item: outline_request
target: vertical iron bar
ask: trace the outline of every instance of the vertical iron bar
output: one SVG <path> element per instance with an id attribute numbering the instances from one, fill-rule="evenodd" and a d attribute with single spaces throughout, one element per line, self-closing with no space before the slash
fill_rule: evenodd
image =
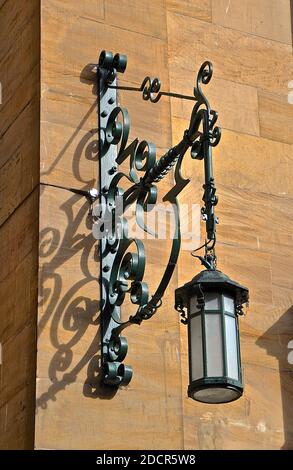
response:
<path id="1" fill-rule="evenodd" d="M 99 200 L 101 209 L 107 202 L 107 192 L 114 174 L 111 170 L 116 163 L 117 153 L 117 145 L 105 145 L 105 131 L 109 115 L 117 104 L 117 93 L 115 89 L 110 89 L 107 85 L 108 70 L 98 66 L 97 72 L 98 88 L 98 118 L 99 140 Z M 112 319 L 108 301 L 111 270 L 116 254 L 107 249 L 107 233 L 104 233 L 99 241 L 100 255 L 100 285 L 101 290 L 100 294 L 101 304 L 101 335 L 102 343 L 101 347 L 102 365 L 108 360 L 108 345 L 113 328 L 118 325 Z M 117 307 L 116 317 L 120 315 L 120 309 Z M 116 85 L 116 79 L 112 82 Z"/>
<path id="2" fill-rule="evenodd" d="M 204 138 L 203 145 L 204 161 L 205 183 L 204 187 L 205 191 L 205 195 L 204 195 L 206 206 L 206 228 L 207 236 L 208 240 L 215 240 L 215 223 L 214 206 L 212 203 L 212 195 L 214 184 L 213 172 L 212 159 L 212 150 L 209 139 L 209 114 L 207 110 L 204 111 L 203 126 L 203 130 Z"/>

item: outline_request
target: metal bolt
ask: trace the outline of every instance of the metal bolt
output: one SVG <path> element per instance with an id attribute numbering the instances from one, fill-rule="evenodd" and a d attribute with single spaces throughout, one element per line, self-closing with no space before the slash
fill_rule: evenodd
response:
<path id="1" fill-rule="evenodd" d="M 103 110 L 101 113 L 102 118 L 103 117 L 106 117 L 108 115 L 108 111 L 107 110 Z"/>
<path id="2" fill-rule="evenodd" d="M 115 100 L 115 99 L 113 96 L 109 98 L 108 103 L 110 104 L 114 104 Z"/>
<path id="3" fill-rule="evenodd" d="M 117 165 L 113 165 L 111 168 L 110 170 L 109 168 L 109 174 L 113 174 L 117 171 L 118 167 Z"/>
<path id="4" fill-rule="evenodd" d="M 95 188 L 91 188 L 89 191 L 90 196 L 95 199 L 97 199 L 99 195 L 99 193 L 97 189 Z"/>
<path id="5" fill-rule="evenodd" d="M 110 270 L 110 266 L 109 265 L 105 265 L 103 268 L 104 273 L 105 272 L 108 272 Z"/>

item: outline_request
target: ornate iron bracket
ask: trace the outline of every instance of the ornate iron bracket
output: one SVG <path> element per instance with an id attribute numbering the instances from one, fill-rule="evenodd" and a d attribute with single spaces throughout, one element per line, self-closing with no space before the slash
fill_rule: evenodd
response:
<path id="1" fill-rule="evenodd" d="M 122 87 L 117 84 L 117 74 L 126 72 L 127 59 L 124 55 L 103 51 L 100 56 L 97 72 L 98 93 L 99 155 L 100 185 L 99 192 L 99 204 L 93 204 L 93 234 L 100 242 L 101 319 L 103 382 L 115 386 L 128 384 L 132 376 L 132 368 L 123 363 L 127 353 L 127 339 L 120 335 L 125 328 L 151 318 L 162 304 L 162 298 L 174 271 L 180 250 L 180 222 L 176 197 L 190 181 L 181 175 L 182 160 L 190 148 L 192 159 L 204 160 L 205 176 L 202 216 L 206 224 L 207 239 L 204 245 L 205 257 L 198 256 L 202 263 L 210 269 L 215 269 L 216 259 L 214 248 L 216 240 L 216 219 L 214 211 L 217 199 L 212 170 L 212 148 L 220 142 L 221 132 L 215 125 L 218 115 L 211 108 L 200 86 L 209 83 L 212 76 L 212 63 L 204 62 L 200 68 L 192 96 L 188 96 L 160 91 L 160 79 L 145 77 L 140 87 Z M 128 142 L 130 123 L 127 109 L 121 108 L 117 102 L 117 89 L 141 92 L 143 99 L 155 103 L 164 95 L 195 101 L 189 124 L 180 142 L 157 160 L 155 145 L 150 142 L 135 140 Z M 171 202 L 174 212 L 176 229 L 174 235 L 169 260 L 162 278 L 155 292 L 151 296 L 144 281 L 145 261 L 145 251 L 141 240 L 128 238 L 127 222 L 124 216 L 125 212 L 130 205 L 136 205 L 136 222 L 146 231 L 150 231 L 144 224 L 144 212 L 157 203 L 157 184 L 174 168 L 175 184 L 162 200 Z M 121 319 L 120 308 L 127 294 L 137 310 L 124 323 Z M 119 167 L 127 158 L 129 162 L 129 173 L 125 174 L 119 171 Z M 125 192 L 120 185 L 124 178 L 132 185 Z"/>

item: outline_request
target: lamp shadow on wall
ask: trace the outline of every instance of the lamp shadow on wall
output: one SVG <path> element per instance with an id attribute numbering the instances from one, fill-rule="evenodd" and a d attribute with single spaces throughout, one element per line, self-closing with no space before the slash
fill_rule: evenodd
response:
<path id="1" fill-rule="evenodd" d="M 267 354 L 277 359 L 279 371 L 282 406 L 284 433 L 285 440 L 282 449 L 285 450 L 293 450 L 293 409 L 292 405 L 293 401 L 293 354 L 289 351 L 293 351 L 293 306 L 292 306 L 265 332 L 266 333 L 257 340 L 257 345 L 266 350 Z"/>
<path id="2" fill-rule="evenodd" d="M 55 350 L 48 367 L 48 378 L 52 382 L 47 391 L 42 393 L 36 400 L 37 408 L 46 408 L 49 401 L 56 401 L 58 393 L 77 380 L 78 374 L 87 367 L 86 379 L 83 386 L 83 396 L 90 398 L 111 399 L 117 392 L 116 388 L 106 386 L 101 383 L 101 349 L 100 326 L 99 283 L 98 275 L 99 271 L 99 259 L 98 244 L 92 235 L 92 221 L 89 212 L 89 203 L 79 195 L 68 193 L 69 197 L 64 201 L 64 190 L 60 189 L 54 191 L 62 191 L 62 204 L 55 209 L 66 216 L 66 226 L 61 233 L 58 228 L 51 226 L 45 227 L 40 233 L 39 254 L 42 266 L 39 276 L 40 281 L 39 288 L 40 297 L 39 308 L 41 312 L 38 328 L 39 338 L 43 334 L 48 336 L 51 344 Z M 97 129 L 92 129 L 83 136 L 76 146 L 72 161 L 72 171 L 75 179 L 84 184 L 77 189 L 89 189 L 94 186 L 94 180 L 86 181 L 81 177 L 80 166 L 82 158 L 94 162 L 98 162 L 98 152 Z M 89 116 L 96 108 L 96 103 L 94 103 L 76 128 L 72 135 L 58 154 L 49 168 L 43 175 L 49 175 L 56 166 L 76 137 Z M 74 256 L 80 261 L 78 270 L 81 274 L 77 282 L 69 282 L 69 286 L 64 293 L 64 284 L 61 273 L 65 273 L 67 265 Z M 78 362 L 73 365 L 75 355 L 73 350 L 81 341 L 89 327 L 96 327 L 96 331 L 85 350 L 78 357 Z M 80 80 L 93 86 L 93 94 L 96 94 L 96 89 L 91 79 L 84 78 L 88 73 L 89 65 L 82 72 Z M 93 255 L 97 272 L 92 274 L 90 268 L 90 260 Z M 91 282 L 93 297 L 85 295 Z M 41 196 L 47 190 L 42 187 Z M 39 361 L 43 361 L 39 352 Z"/>
<path id="3" fill-rule="evenodd" d="M 292 405 L 293 401 L 293 306 L 291 306 L 256 342 L 259 346 L 266 350 L 267 354 L 277 359 L 280 378 L 280 383 L 282 406 L 283 423 L 284 431 L 284 443 L 281 449 L 286 450 L 293 450 L 293 409 Z M 291 28 L 291 41 L 293 47 L 293 0 L 290 0 Z"/>

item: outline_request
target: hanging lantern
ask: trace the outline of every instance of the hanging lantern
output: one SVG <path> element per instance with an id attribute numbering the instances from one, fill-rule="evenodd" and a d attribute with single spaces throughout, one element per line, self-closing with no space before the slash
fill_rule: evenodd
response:
<path id="1" fill-rule="evenodd" d="M 242 314 L 242 307 L 248 300 L 248 289 L 233 281 L 219 270 L 207 269 L 198 274 L 190 282 L 175 290 L 175 308 L 181 312 L 183 308 L 187 308 L 188 341 L 189 353 L 189 373 L 190 381 L 188 389 L 188 396 L 198 401 L 208 403 L 225 403 L 236 400 L 243 394 L 243 387 L 241 366 L 238 315 Z"/>

